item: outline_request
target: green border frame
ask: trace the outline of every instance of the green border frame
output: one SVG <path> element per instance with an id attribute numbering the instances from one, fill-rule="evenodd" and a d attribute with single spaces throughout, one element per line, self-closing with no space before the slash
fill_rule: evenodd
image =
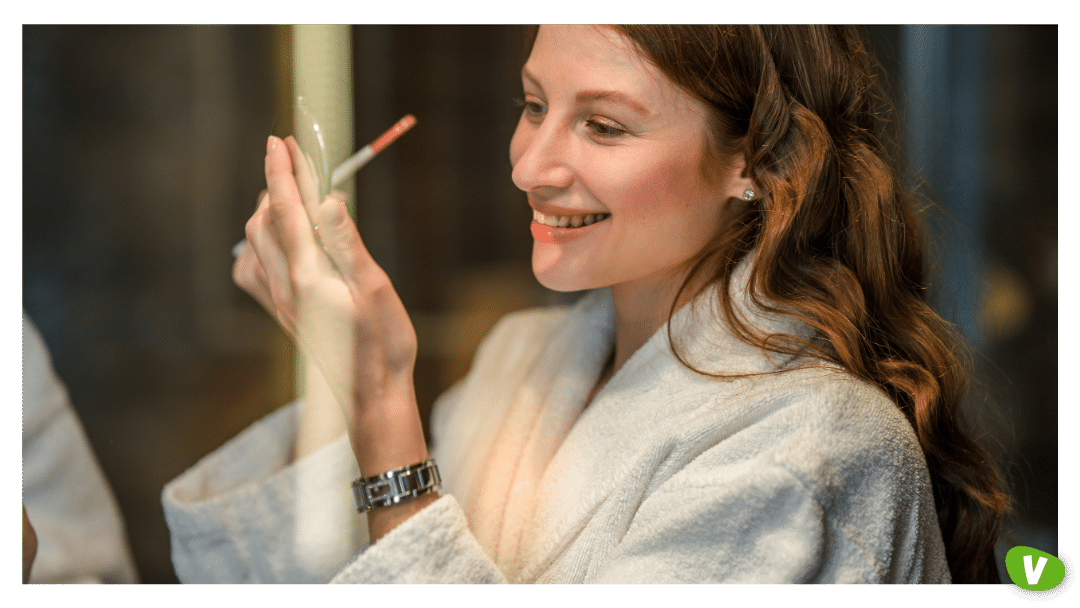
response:
<path id="1" fill-rule="evenodd" d="M 753 22 L 781 17 L 783 22 L 904 23 L 917 22 L 1058 24 L 1061 57 L 1077 56 L 1079 41 L 1071 36 L 1075 16 L 1062 2 L 1043 0 L 949 4 L 941 1 L 916 0 L 897 5 L 844 1 L 823 5 L 792 0 L 775 0 L 762 4 L 670 0 L 657 5 L 640 2 L 597 5 L 563 1 L 543 4 L 541 11 L 498 0 L 462 4 L 429 0 L 371 5 L 358 2 L 303 6 L 303 11 L 253 3 L 240 7 L 202 0 L 166 5 L 106 1 L 90 3 L 65 0 L 19 4 L 8 10 L 12 20 L 1 27 L 10 34 L 0 38 L 2 74 L 9 92 L 4 98 L 13 128 L 4 144 L 2 170 L 7 183 L 16 185 L 17 199 L 22 202 L 22 120 L 22 78 L 22 25 L 26 23 L 344 23 L 513 23 L 535 21 L 589 23 L 662 21 L 667 23 L 716 21 Z M 523 591 L 513 587 L 498 590 L 454 589 L 421 590 L 367 589 L 358 596 L 344 589 L 318 591 L 320 603 L 426 602 L 471 605 L 477 602 L 546 606 L 565 602 L 597 604 L 608 602 L 659 605 L 675 602 L 707 605 L 731 602 L 792 602 L 802 606 L 831 606 L 838 602 L 872 602 L 877 606 L 908 606 L 914 602 L 938 604 L 969 603 L 994 606 L 1023 602 L 1001 587 L 942 586 L 865 589 L 856 586 L 830 590 L 795 587 L 739 587 L 732 589 L 671 589 L 667 587 L 580 589 L 561 587 Z M 24 587 L 19 583 L 14 525 L 0 534 L 0 543 L 12 548 L 2 581 L 21 587 L 13 599 L 20 604 L 145 604 L 147 600 L 164 605 L 187 606 L 194 600 L 230 603 L 248 600 L 275 605 L 296 604 L 306 592 L 285 586 L 238 591 L 230 587 L 177 587 L 169 590 L 121 589 L 114 587 L 77 591 L 60 587 Z M 0 323 L 3 363 L 0 367 L 0 385 L 6 394 L 14 394 L 19 386 L 22 354 L 13 344 L 21 343 L 15 305 L 22 311 L 22 204 L 0 204 L 0 270 L 4 284 L 15 287 L 0 294 L 2 310 L 12 305 L 10 322 Z M 1077 442 L 1061 442 L 1060 513 L 1078 513 L 1076 476 L 1069 474 L 1068 463 L 1078 460 Z M 1076 160 L 1077 118 L 1066 112 L 1058 123 L 1061 136 L 1059 167 Z M 1065 373 L 1078 357 L 1063 352 L 1058 354 L 1059 406 L 1078 393 L 1076 378 Z M 1076 561 L 1080 556 L 1076 522 L 1065 518 L 1058 525 L 1059 544 Z M 1060 69 L 1059 107 L 1073 107 L 1067 100 L 1076 97 L 1077 72 Z M 1077 300 L 1076 276 L 1067 273 L 1059 278 L 1059 304 Z M 1059 437 L 1078 428 L 1078 412 L 1070 407 L 1059 407 Z M 1072 205 L 1059 206 L 1058 227 L 1076 227 L 1078 211 Z M 14 463 L 22 459 L 11 442 L 5 462 L 10 463 L 8 488 L 16 488 Z M 1058 336 L 1078 336 L 1076 320 L 1061 314 Z M 1077 192 L 1076 171 L 1059 175 L 1059 191 Z M 1059 241 L 1059 261 L 1077 254 L 1078 239 Z M 16 506 L 13 498 L 11 520 L 14 524 Z"/>

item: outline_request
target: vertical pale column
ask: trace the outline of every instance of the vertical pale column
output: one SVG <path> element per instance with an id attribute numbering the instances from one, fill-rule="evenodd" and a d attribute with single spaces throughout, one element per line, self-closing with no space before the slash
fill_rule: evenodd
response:
<path id="1" fill-rule="evenodd" d="M 350 25 L 293 25 L 292 37 L 293 96 L 303 96 L 312 114 L 316 117 L 323 131 L 328 163 L 331 170 L 355 151 L 352 73 L 352 53 Z M 335 188 L 346 195 L 350 211 L 355 217 L 355 181 L 351 179 Z M 297 356 L 297 389 L 300 395 L 305 394 L 306 382 L 302 355 Z"/>
<path id="2" fill-rule="evenodd" d="M 352 54 L 350 25 L 294 25 L 293 30 L 293 80 L 294 94 L 305 98 L 311 111 L 317 119 L 323 129 L 329 166 L 331 170 L 355 152 L 352 71 Z M 346 194 L 352 213 L 354 205 L 354 181 L 350 180 L 336 188 Z"/>
<path id="3" fill-rule="evenodd" d="M 323 130 L 328 165 L 331 171 L 355 151 L 351 35 L 349 25 L 294 25 L 293 30 L 293 95 L 302 96 Z M 310 566 L 315 571 L 333 571 L 342 564 L 367 541 L 364 518 L 356 516 L 347 480 L 359 474 L 354 463 L 348 463 L 344 469 L 328 474 L 334 480 L 336 496 L 330 500 L 313 500 L 313 496 L 326 497 L 318 490 L 327 482 L 318 475 L 299 477 L 296 511 L 295 550 L 301 562 Z M 296 456 L 301 457 L 317 449 L 329 439 L 344 431 L 344 421 L 324 380 L 316 373 L 309 375 L 302 354 L 297 352 L 297 389 L 307 402 L 308 412 L 302 419 L 297 434 Z M 346 195 L 350 210 L 355 215 L 355 182 L 351 179 L 335 188 Z"/>
<path id="4" fill-rule="evenodd" d="M 352 39 L 349 25 L 293 25 L 293 95 L 304 97 L 309 109 L 322 128 L 327 161 L 331 170 L 354 152 L 352 92 Z M 312 376 L 298 350 L 297 361 L 297 391 L 310 402 L 324 401 L 332 397 L 321 378 Z M 298 446 L 298 454 L 303 454 L 319 444 L 326 435 L 325 424 L 332 431 L 339 423 L 309 416 L 300 435 L 300 442 L 307 444 Z M 353 178 L 335 188 L 346 194 L 350 212 L 355 213 L 355 184 Z"/>

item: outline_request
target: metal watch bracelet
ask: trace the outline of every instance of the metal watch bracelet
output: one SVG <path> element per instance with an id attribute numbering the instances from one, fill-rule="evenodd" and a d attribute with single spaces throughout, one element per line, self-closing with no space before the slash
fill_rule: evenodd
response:
<path id="1" fill-rule="evenodd" d="M 387 507 L 404 501 L 435 492 L 441 487 L 441 479 L 434 458 L 423 462 L 390 470 L 381 474 L 365 478 L 357 478 L 352 484 L 358 511 L 364 513 L 379 507 Z"/>

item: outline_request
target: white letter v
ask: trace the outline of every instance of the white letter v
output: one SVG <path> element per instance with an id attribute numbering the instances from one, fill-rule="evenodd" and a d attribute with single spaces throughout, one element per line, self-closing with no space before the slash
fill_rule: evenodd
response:
<path id="1" fill-rule="evenodd" d="M 1037 584 L 1040 578 L 1047 561 L 1047 557 L 1039 557 L 1036 567 L 1032 569 L 1032 555 L 1025 555 L 1024 558 L 1025 573 L 1029 585 L 1033 585 Z"/>

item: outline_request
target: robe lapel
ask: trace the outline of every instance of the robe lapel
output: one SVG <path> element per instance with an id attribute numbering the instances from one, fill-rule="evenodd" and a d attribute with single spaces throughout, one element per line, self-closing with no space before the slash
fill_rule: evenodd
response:
<path id="1" fill-rule="evenodd" d="M 585 296 L 552 335 L 519 388 L 514 392 L 506 415 L 472 483 L 469 515 L 470 525 L 478 541 L 512 581 L 511 569 L 516 560 L 523 528 L 533 509 L 536 489 L 550 461 L 577 420 L 613 346 L 614 336 L 614 314 L 609 291 L 599 290 Z"/>

